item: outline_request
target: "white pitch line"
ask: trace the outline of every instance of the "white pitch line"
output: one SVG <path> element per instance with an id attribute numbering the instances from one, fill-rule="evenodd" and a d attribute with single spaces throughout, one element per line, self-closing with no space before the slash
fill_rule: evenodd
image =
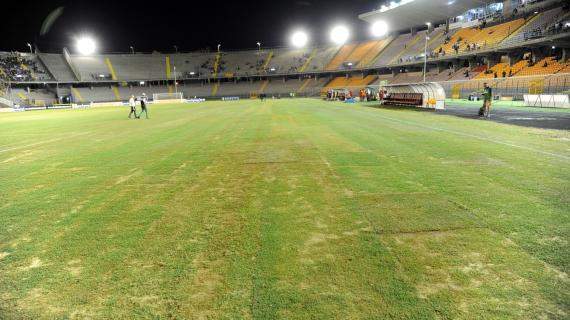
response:
<path id="1" fill-rule="evenodd" d="M 61 140 L 64 138 L 59 138 L 57 139 L 47 140 L 34 143 L 26 145 L 22 145 L 0 150 L 0 153 L 2 153 L 19 149 L 31 147 L 43 144 L 51 143 L 52 142 Z"/>
<path id="2" fill-rule="evenodd" d="M 20 145 L 9 148 L 4 149 L 0 149 L 0 153 L 8 152 L 11 151 L 24 148 L 27 148 L 39 145 L 46 144 L 53 142 L 58 141 L 65 139 L 72 138 L 83 135 L 88 134 L 87 132 L 83 133 L 82 133 L 70 136 L 59 138 L 49 140 L 45 140 L 30 144 L 26 145 Z"/>
<path id="3" fill-rule="evenodd" d="M 436 127 L 423 125 L 415 122 L 402 120 L 384 116 L 383 115 L 375 114 L 377 116 L 381 118 L 395 122 L 419 127 L 427 129 L 455 134 L 477 139 L 498 144 L 530 151 L 566 160 L 570 160 L 570 156 L 563 155 L 540 150 L 529 147 L 506 142 L 500 141 L 493 139 L 485 137 L 475 135 L 459 131 L 452 130 Z"/>

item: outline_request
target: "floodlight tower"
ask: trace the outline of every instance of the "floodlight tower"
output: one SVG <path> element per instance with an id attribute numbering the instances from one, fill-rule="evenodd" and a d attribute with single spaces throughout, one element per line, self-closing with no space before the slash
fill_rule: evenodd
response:
<path id="1" fill-rule="evenodd" d="M 348 40 L 349 36 L 349 31 L 347 27 L 341 25 L 333 28 L 330 35 L 332 41 L 338 45 L 342 45 L 343 44 Z"/>
<path id="2" fill-rule="evenodd" d="M 385 36 L 388 32 L 388 27 L 386 22 L 381 20 L 373 23 L 371 27 L 371 32 L 374 37 L 381 37 Z"/>
<path id="3" fill-rule="evenodd" d="M 294 32 L 291 38 L 291 43 L 292 43 L 294 47 L 300 48 L 304 47 L 307 44 L 308 40 L 308 34 L 302 31 L 297 31 L 295 32 Z"/>
<path id="4" fill-rule="evenodd" d="M 96 44 L 94 40 L 92 38 L 88 37 L 82 37 L 77 40 L 77 42 L 76 46 L 79 53 L 83 55 L 90 55 L 94 53 L 95 53 L 96 48 Z"/>

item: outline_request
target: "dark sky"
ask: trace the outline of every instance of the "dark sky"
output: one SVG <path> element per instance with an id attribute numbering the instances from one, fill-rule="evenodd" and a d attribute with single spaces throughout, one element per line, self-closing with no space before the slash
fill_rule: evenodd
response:
<path id="1" fill-rule="evenodd" d="M 209 47 L 214 49 L 219 42 L 226 49 L 240 49 L 255 48 L 258 40 L 265 46 L 271 47 L 288 45 L 288 38 L 294 28 L 303 28 L 309 32 L 313 43 L 327 43 L 329 28 L 337 22 L 342 22 L 352 27 L 353 40 L 355 35 L 366 36 L 366 24 L 358 20 L 357 15 L 381 6 L 382 0 L 273 0 L 252 1 L 236 0 L 231 1 L 213 0 L 185 1 L 101 0 L 97 1 L 77 0 L 21 0 L 17 1 L 6 1 L 2 5 L 2 11 L 12 13 L 3 17 L 0 32 L 0 51 L 27 50 L 25 42 L 34 42 L 43 52 L 60 52 L 63 46 L 73 49 L 74 37 L 80 34 L 90 34 L 97 40 L 99 52 L 128 52 L 130 45 L 134 45 L 137 51 L 149 52 L 153 50 L 164 51 L 173 51 L 176 44 L 182 52 Z M 43 20 L 59 6 L 64 6 L 64 11 L 45 36 L 39 35 Z"/>

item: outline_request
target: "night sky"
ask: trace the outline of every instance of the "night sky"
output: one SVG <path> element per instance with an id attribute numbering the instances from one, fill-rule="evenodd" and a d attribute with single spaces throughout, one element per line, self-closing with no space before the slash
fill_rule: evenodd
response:
<path id="1" fill-rule="evenodd" d="M 182 51 L 192 51 L 208 48 L 215 49 L 220 42 L 223 49 L 244 49 L 255 48 L 257 40 L 267 47 L 285 46 L 289 44 L 289 36 L 294 29 L 301 28 L 309 32 L 312 43 L 327 43 L 331 25 L 341 22 L 352 28 L 352 39 L 366 37 L 368 33 L 366 23 L 359 21 L 356 15 L 378 8 L 383 0 L 280 0 L 246 1 L 242 0 L 226 1 L 207 0 L 165 1 L 102 0 L 96 1 L 79 0 L 41 1 L 20 0 L 16 1 L 5 1 L 2 6 L 4 14 L 0 34 L 0 51 L 25 51 L 27 42 L 34 42 L 42 52 L 60 52 L 64 46 L 74 50 L 74 37 L 81 34 L 90 34 L 96 39 L 99 52 L 128 52 L 131 45 L 141 52 L 161 51 L 168 52 L 174 51 L 174 44 Z M 47 16 L 60 6 L 64 7 L 63 13 L 44 36 L 40 36 L 41 27 Z"/>

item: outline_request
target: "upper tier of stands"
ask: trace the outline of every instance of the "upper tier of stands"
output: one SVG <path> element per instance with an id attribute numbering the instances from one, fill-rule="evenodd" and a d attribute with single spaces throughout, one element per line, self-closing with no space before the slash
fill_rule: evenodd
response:
<path id="1" fill-rule="evenodd" d="M 520 14 L 510 20 L 503 18 L 480 25 L 454 29 L 446 32 L 445 27 L 440 26 L 430 31 L 422 30 L 417 32 L 392 35 L 383 39 L 352 43 L 341 46 L 330 46 L 300 49 L 279 48 L 273 49 L 221 52 L 204 52 L 165 54 L 160 53 L 146 54 L 108 54 L 85 56 L 41 53 L 37 55 L 17 53 L 0 53 L 0 79 L 23 82 L 56 80 L 62 82 L 126 81 L 201 78 L 200 79 L 222 77 L 226 78 L 288 74 L 310 73 L 371 68 L 393 67 L 423 60 L 427 37 L 428 58 L 446 58 L 467 52 L 492 49 L 498 46 L 519 46 L 526 40 L 554 32 L 570 32 L 568 5 L 560 6 L 536 14 L 528 13 Z M 500 76 L 503 72 L 517 74 L 521 71 L 519 67 L 498 65 L 480 77 L 493 77 L 496 72 Z"/>
<path id="2" fill-rule="evenodd" d="M 42 64 L 38 61 L 36 56 L 31 54 L 13 53 L 0 53 L 0 79 L 8 80 L 16 82 L 27 81 L 41 81 L 50 80 L 51 78 L 44 68 Z"/>

